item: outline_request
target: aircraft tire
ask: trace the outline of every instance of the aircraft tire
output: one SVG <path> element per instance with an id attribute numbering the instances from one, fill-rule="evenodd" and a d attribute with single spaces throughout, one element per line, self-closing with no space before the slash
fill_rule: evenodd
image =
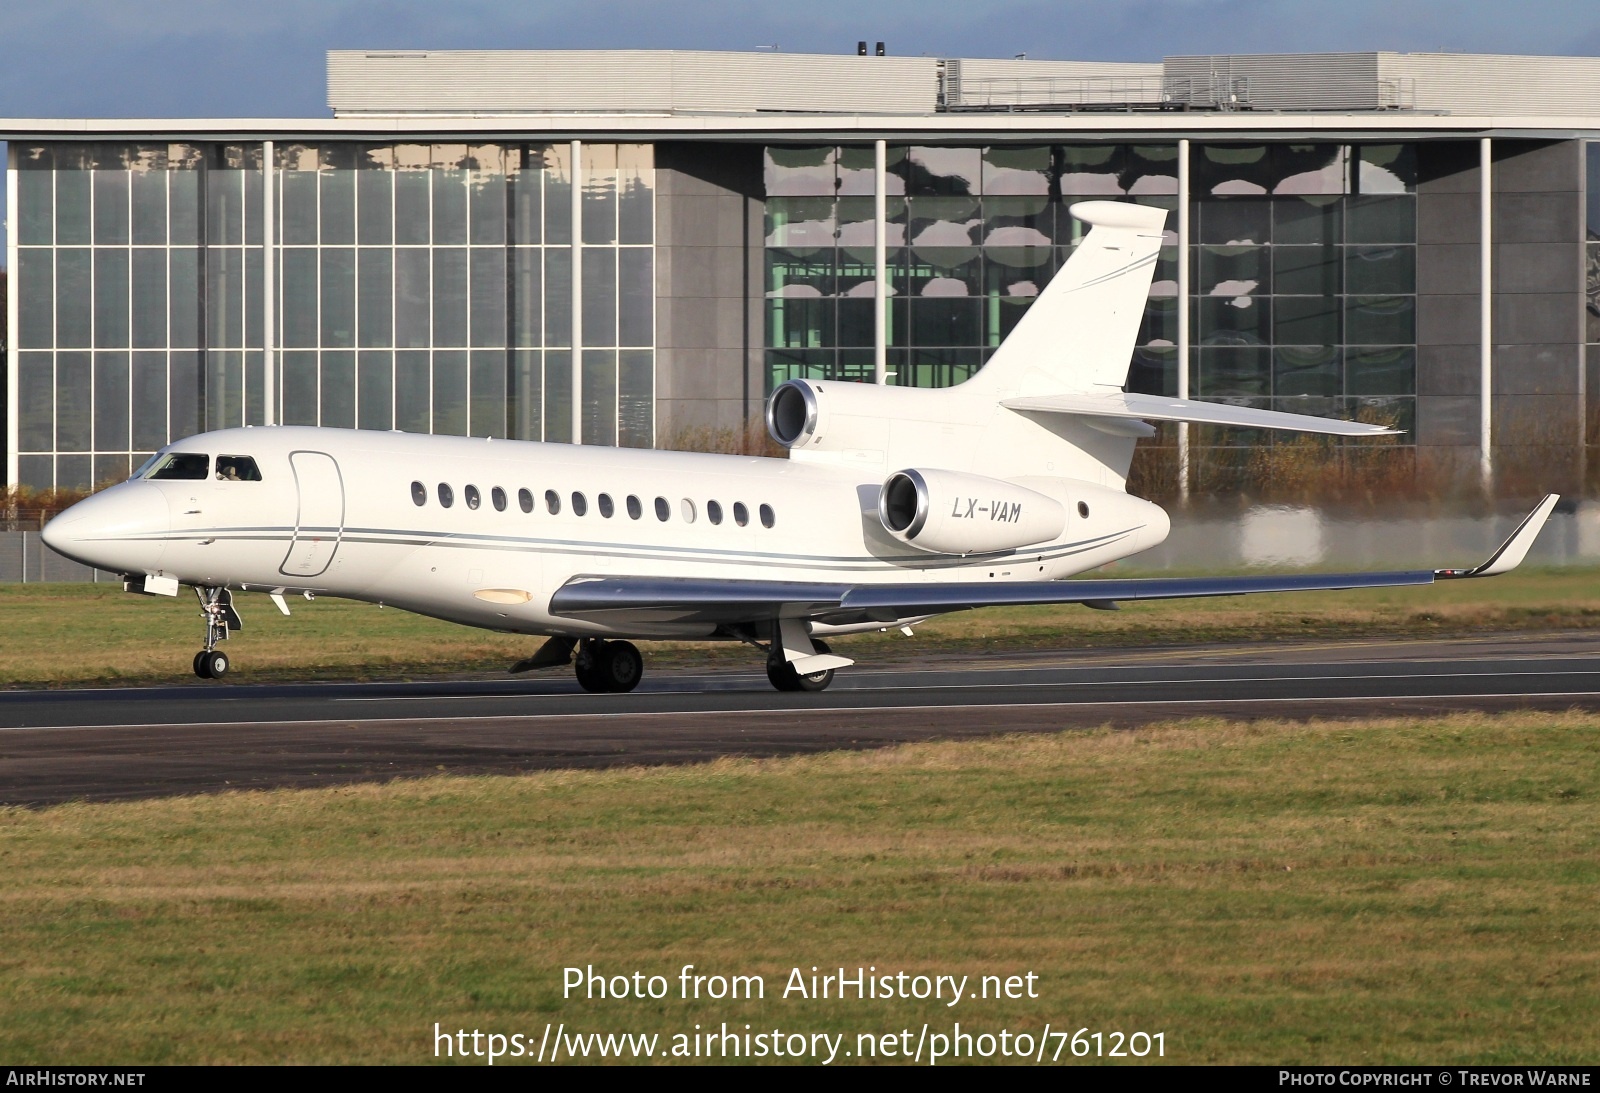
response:
<path id="1" fill-rule="evenodd" d="M 574 670 L 577 681 L 584 690 L 590 693 L 608 693 L 611 689 L 609 685 L 609 659 L 607 646 L 611 643 L 595 642 L 591 644 L 586 641 L 587 649 L 582 646 L 574 660 Z"/>
<path id="2" fill-rule="evenodd" d="M 636 646 L 626 641 L 610 641 L 603 646 L 602 655 L 597 660 L 608 691 L 612 693 L 629 693 L 637 687 L 642 678 L 644 668 L 642 656 Z"/>
<path id="3" fill-rule="evenodd" d="M 767 662 L 767 674 L 770 682 L 775 689 L 784 692 L 819 692 L 824 690 L 833 682 L 834 674 L 833 669 L 802 676 L 787 662 L 773 658 Z M 813 644 L 819 653 L 831 653 L 831 648 L 823 641 L 814 639 Z"/>
<path id="4" fill-rule="evenodd" d="M 227 674 L 230 664 L 228 656 L 220 650 L 213 650 L 205 655 L 204 665 L 207 678 L 220 680 Z"/>
<path id="5" fill-rule="evenodd" d="M 203 679 L 211 678 L 207 670 L 207 663 L 208 655 L 203 649 L 195 654 L 192 665 L 193 671 L 196 676 Z"/>

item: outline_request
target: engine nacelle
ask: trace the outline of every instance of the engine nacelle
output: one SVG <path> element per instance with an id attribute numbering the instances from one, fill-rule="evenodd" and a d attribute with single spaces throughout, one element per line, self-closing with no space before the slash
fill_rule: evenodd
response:
<path id="1" fill-rule="evenodd" d="M 906 469 L 889 476 L 880 489 L 878 512 L 884 528 L 899 541 L 932 553 L 965 555 L 1017 549 L 1058 539 L 1066 528 L 1067 512 L 1059 501 L 1038 492 L 1006 481 L 959 472 L 933 469 Z"/>
<path id="2" fill-rule="evenodd" d="M 816 380 L 789 380 L 777 387 L 768 401 L 765 415 L 770 435 L 780 444 L 795 451 L 872 453 L 879 458 L 888 450 L 894 425 L 917 427 L 928 422 L 947 422 L 950 408 L 945 391 L 840 381 Z"/>

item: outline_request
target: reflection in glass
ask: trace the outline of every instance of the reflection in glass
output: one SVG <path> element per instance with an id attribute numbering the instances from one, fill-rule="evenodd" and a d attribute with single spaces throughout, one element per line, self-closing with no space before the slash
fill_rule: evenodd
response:
<path id="1" fill-rule="evenodd" d="M 429 354 L 425 351 L 398 351 L 395 355 L 394 386 L 394 428 L 407 432 L 428 433 L 431 425 L 431 384 Z"/>
<path id="2" fill-rule="evenodd" d="M 55 450 L 60 451 L 88 451 L 91 447 L 91 399 L 85 395 L 91 391 L 91 358 L 88 352 L 63 352 L 56 355 L 55 380 Z"/>
<path id="3" fill-rule="evenodd" d="M 382 351 L 364 351 L 358 354 L 357 399 L 358 413 L 356 427 L 364 429 L 387 430 L 394 426 L 393 401 L 393 354 Z"/>
<path id="4" fill-rule="evenodd" d="M 1409 196 L 1352 197 L 1348 204 L 1346 238 L 1349 243 L 1414 243 L 1416 234 L 1415 219 L 1415 199 Z"/>
<path id="5" fill-rule="evenodd" d="M 325 427 L 355 428 L 355 353 L 350 351 L 327 351 L 321 354 L 320 369 L 320 424 Z"/>
<path id="6" fill-rule="evenodd" d="M 976 148 L 912 146 L 908 151 L 908 195 L 978 195 L 981 191 L 981 150 Z"/>
<path id="7" fill-rule="evenodd" d="M 94 360 L 94 379 L 93 400 L 94 406 L 93 451 L 129 451 L 130 426 L 129 409 L 130 381 L 130 359 L 128 353 L 96 353 Z"/>
<path id="8" fill-rule="evenodd" d="M 1340 344 L 1340 301 L 1334 297 L 1283 297 L 1273 300 L 1275 318 L 1274 339 L 1278 344 L 1305 346 Z"/>
<path id="9" fill-rule="evenodd" d="M 129 343 L 129 254 L 125 249 L 101 249 L 95 250 L 94 267 L 95 280 L 94 339 L 97 348 L 126 348 Z"/>
<path id="10" fill-rule="evenodd" d="M 1271 351 L 1264 347 L 1201 347 L 1200 352 L 1199 396 L 1210 398 L 1224 398 L 1271 394 Z"/>
<path id="11" fill-rule="evenodd" d="M 1301 347 L 1280 347 L 1274 350 L 1274 392 L 1281 396 L 1330 396 L 1341 394 L 1340 350 L 1332 346 L 1305 346 Z"/>
<path id="12" fill-rule="evenodd" d="M 1271 342 L 1271 318 L 1273 301 L 1271 297 L 1238 296 L 1230 298 L 1218 297 L 1202 297 L 1194 312 L 1199 343 L 1205 345 L 1265 345 Z"/>
<path id="13" fill-rule="evenodd" d="M 1415 349 L 1408 345 L 1382 348 L 1348 350 L 1346 356 L 1345 390 L 1350 394 L 1360 396 L 1383 395 L 1408 395 L 1415 392 Z"/>
<path id="14" fill-rule="evenodd" d="M 129 172 L 120 170 L 98 170 L 93 172 L 94 242 L 99 245 L 123 245 L 129 243 Z"/>
<path id="15" fill-rule="evenodd" d="M 1414 324 L 1415 298 L 1408 296 L 1388 296 L 1360 297 L 1346 297 L 1345 313 L 1346 343 L 1354 345 L 1395 345 L 1415 343 L 1415 329 Z"/>
<path id="16" fill-rule="evenodd" d="M 1359 145 L 1357 191 L 1363 194 L 1394 193 L 1409 193 L 1415 190 L 1417 175 L 1415 145 L 1409 144 Z"/>
<path id="17" fill-rule="evenodd" d="M 546 351 L 544 374 L 544 439 L 549 442 L 570 443 L 572 439 L 571 429 L 572 381 L 572 355 L 570 350 Z"/>
<path id="18" fill-rule="evenodd" d="M 768 146 L 764 153 L 764 173 L 765 193 L 770 197 L 834 195 L 836 188 L 835 163 L 838 149 L 831 147 L 794 147 Z"/>
<path id="19" fill-rule="evenodd" d="M 467 397 L 467 352 L 460 350 L 438 351 L 433 354 L 432 432 L 447 435 L 468 435 Z"/>
<path id="20" fill-rule="evenodd" d="M 318 379 L 317 354 L 313 351 L 288 351 L 280 355 L 281 419 L 285 425 L 318 425 Z"/>
<path id="21" fill-rule="evenodd" d="M 1415 274 L 1415 249 L 1409 246 L 1387 247 L 1367 247 L 1346 248 L 1346 290 L 1352 294 L 1414 293 L 1416 289 Z"/>
<path id="22" fill-rule="evenodd" d="M 1288 247 L 1280 246 L 1272 248 L 1273 262 L 1273 289 L 1276 294 L 1325 296 L 1336 296 L 1341 292 L 1342 247 Z"/>
<path id="23" fill-rule="evenodd" d="M 613 445 L 617 444 L 616 427 L 618 413 L 617 396 L 617 355 L 615 350 L 598 350 L 586 349 L 583 353 L 583 438 L 583 443 Z"/>
<path id="24" fill-rule="evenodd" d="M 470 435 L 480 437 L 506 438 L 507 434 L 507 392 L 506 355 L 503 350 L 477 350 L 470 354 Z"/>

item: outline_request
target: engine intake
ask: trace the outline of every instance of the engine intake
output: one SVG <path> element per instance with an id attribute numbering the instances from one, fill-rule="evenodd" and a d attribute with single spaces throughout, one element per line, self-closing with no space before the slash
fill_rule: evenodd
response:
<path id="1" fill-rule="evenodd" d="M 1009 482 L 961 472 L 914 468 L 895 472 L 881 486 L 877 511 L 885 530 L 899 541 L 932 553 L 965 555 L 1017 549 L 1057 539 L 1066 528 L 1066 508 L 1055 499 Z"/>

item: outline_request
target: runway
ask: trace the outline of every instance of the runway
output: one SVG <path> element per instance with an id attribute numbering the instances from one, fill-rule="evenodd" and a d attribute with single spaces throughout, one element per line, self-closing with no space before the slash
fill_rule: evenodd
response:
<path id="1" fill-rule="evenodd" d="M 1503 635 L 1456 641 L 1340 642 L 940 657 L 917 664 L 860 665 L 841 673 L 827 693 L 794 695 L 772 691 L 761 670 L 655 671 L 632 695 L 586 695 L 565 671 L 512 679 L 363 684 L 254 685 L 244 682 L 161 687 L 0 693 L 0 804 L 37 806 L 72 800 L 111 800 L 256 788 L 322 786 L 432 775 L 510 773 L 552 768 L 700 762 L 723 756 L 770 756 L 1020 732 L 1046 732 L 1104 725 L 1126 727 L 1185 716 L 1266 717 L 1346 717 L 1459 710 L 1600 708 L 1600 635 Z"/>

